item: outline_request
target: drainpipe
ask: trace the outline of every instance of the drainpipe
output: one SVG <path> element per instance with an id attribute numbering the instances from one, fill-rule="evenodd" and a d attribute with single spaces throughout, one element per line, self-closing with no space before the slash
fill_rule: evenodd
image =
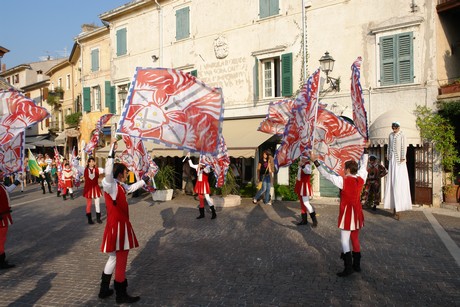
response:
<path id="1" fill-rule="evenodd" d="M 75 41 L 80 48 L 80 55 L 81 67 L 78 67 L 79 76 L 81 86 L 80 90 L 81 100 L 81 106 L 82 120 L 83 118 L 84 111 L 83 108 L 83 95 L 84 79 L 82 75 L 83 65 L 83 61 L 84 57 L 83 54 L 83 50 L 82 46 L 77 37 Z M 82 150 L 81 149 L 82 155 L 82 161 L 86 161 L 86 156 L 84 151 Z M 78 142 L 78 147 L 80 147 L 81 137 L 82 136 L 80 132 L 80 136 Z M 66 151 L 67 147 L 67 145 L 65 148 Z"/>
<path id="2" fill-rule="evenodd" d="M 307 78 L 306 65 L 306 38 L 305 13 L 305 5 L 304 0 L 302 0 L 302 24 L 303 42 L 303 82 L 305 82 Z"/>
<path id="3" fill-rule="evenodd" d="M 155 4 L 157 5 L 159 13 L 159 61 L 160 59 L 159 66 L 162 67 L 163 67 L 163 15 L 162 8 L 158 2 L 159 1 L 155 0 Z"/>

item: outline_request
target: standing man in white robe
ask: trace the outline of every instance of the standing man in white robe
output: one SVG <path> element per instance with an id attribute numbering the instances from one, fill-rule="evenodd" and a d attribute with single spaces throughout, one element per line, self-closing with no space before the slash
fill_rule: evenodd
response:
<path id="1" fill-rule="evenodd" d="M 404 211 L 412 210 L 412 204 L 407 166 L 406 163 L 406 150 L 407 146 L 405 137 L 400 128 L 400 122 L 393 122 L 392 125 L 393 132 L 389 136 L 389 143 L 387 153 L 387 158 L 389 161 L 389 170 L 386 185 L 384 199 L 384 209 L 393 209 L 393 213 L 396 220 L 400 218 L 399 212 Z"/>

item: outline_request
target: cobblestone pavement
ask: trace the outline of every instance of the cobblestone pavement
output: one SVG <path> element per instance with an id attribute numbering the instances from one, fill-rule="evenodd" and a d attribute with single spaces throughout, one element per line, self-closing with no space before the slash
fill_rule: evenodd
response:
<path id="1" fill-rule="evenodd" d="M 386 210 L 365 211 L 366 226 L 361 233 L 362 255 L 362 271 L 345 278 L 336 277 L 336 272 L 343 270 L 343 263 L 339 258 L 341 248 L 337 226 L 338 202 L 334 199 L 314 199 L 319 223 L 317 228 L 294 225 L 299 219 L 299 204 L 295 202 L 275 202 L 273 206 L 255 205 L 245 198 L 241 206 L 217 209 L 218 218 L 212 221 L 208 212 L 205 219 L 196 220 L 198 202 L 189 196 L 179 196 L 170 202 L 154 203 L 144 194 L 137 198 L 129 197 L 131 220 L 141 247 L 131 250 L 128 261 L 127 277 L 129 281 L 128 293 L 142 296 L 137 306 L 403 306 L 460 306 L 460 266 L 434 229 L 427 216 L 431 214 L 452 239 L 457 250 L 460 243 L 460 213 L 444 209 L 416 208 L 410 212 L 404 212 L 400 221 L 394 220 Z M 64 201 L 53 194 L 42 194 L 37 185 L 31 185 L 22 193 L 18 190 L 11 194 L 14 224 L 10 227 L 6 247 L 7 259 L 18 266 L 13 269 L 0 271 L 0 306 L 115 306 L 115 296 L 102 300 L 97 298 L 101 272 L 108 257 L 99 250 L 104 224 L 87 225 L 85 214 L 85 199 L 81 196 L 82 188 L 76 192 L 77 199 Z"/>

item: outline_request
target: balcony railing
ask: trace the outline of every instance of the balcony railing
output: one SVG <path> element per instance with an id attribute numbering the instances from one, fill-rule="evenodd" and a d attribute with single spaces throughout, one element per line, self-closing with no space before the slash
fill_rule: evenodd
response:
<path id="1" fill-rule="evenodd" d="M 48 129 L 51 131 L 56 132 L 60 132 L 63 130 L 60 127 L 60 123 L 58 122 L 50 122 L 50 125 Z"/>

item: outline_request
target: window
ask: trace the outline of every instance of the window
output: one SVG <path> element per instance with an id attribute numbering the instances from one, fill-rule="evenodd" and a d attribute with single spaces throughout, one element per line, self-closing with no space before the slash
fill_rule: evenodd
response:
<path id="1" fill-rule="evenodd" d="M 259 0 L 259 15 L 260 19 L 280 14 L 279 13 L 279 0 Z"/>
<path id="2" fill-rule="evenodd" d="M 91 71 L 94 72 L 98 71 L 99 69 L 99 49 L 92 49 L 91 52 Z"/>
<path id="3" fill-rule="evenodd" d="M 58 78 L 58 87 L 61 88 L 62 88 L 62 78 Z"/>
<path id="4" fill-rule="evenodd" d="M 13 77 L 13 84 L 15 84 L 19 83 L 19 74 L 15 74 Z"/>
<path id="5" fill-rule="evenodd" d="M 67 74 L 66 77 L 66 90 L 70 90 L 70 82 L 71 84 L 70 79 L 70 74 Z"/>
<path id="6" fill-rule="evenodd" d="M 185 7 L 176 11 L 176 40 L 179 40 L 187 38 L 190 36 L 190 9 L 189 7 Z"/>
<path id="7" fill-rule="evenodd" d="M 100 111 L 101 109 L 101 91 L 99 86 L 96 86 L 92 88 L 92 101 L 94 102 L 92 106 L 92 111 Z"/>
<path id="8" fill-rule="evenodd" d="M 255 93 L 256 99 L 262 98 L 262 99 L 278 97 L 285 96 L 283 97 L 288 97 L 292 96 L 292 53 L 288 53 L 280 56 L 259 60 L 256 61 L 256 76 Z M 261 94 L 259 98 L 258 92 L 259 84 L 261 87 Z M 259 76 L 258 72 L 259 67 L 261 72 Z M 258 77 L 262 78 L 259 83 Z"/>
<path id="9" fill-rule="evenodd" d="M 389 36 L 380 37 L 379 43 L 380 57 L 380 85 L 384 86 L 389 85 L 414 83 L 413 43 L 413 36 L 412 32 L 408 32 Z"/>
<path id="10" fill-rule="evenodd" d="M 105 107 L 108 107 L 110 113 L 116 114 L 116 107 L 115 90 L 115 86 L 111 86 L 111 82 L 109 81 L 105 81 Z"/>
<path id="11" fill-rule="evenodd" d="M 122 29 L 117 30 L 116 35 L 116 40 L 117 56 L 127 55 L 127 30 L 126 28 L 122 28 Z"/>

